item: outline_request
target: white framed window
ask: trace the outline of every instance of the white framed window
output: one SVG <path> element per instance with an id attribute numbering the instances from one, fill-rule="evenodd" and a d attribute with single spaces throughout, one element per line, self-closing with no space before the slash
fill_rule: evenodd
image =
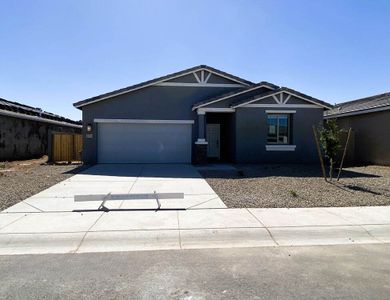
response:
<path id="1" fill-rule="evenodd" d="M 290 144 L 290 122 L 291 124 L 290 118 L 290 114 L 267 114 L 267 144 L 286 145 Z"/>

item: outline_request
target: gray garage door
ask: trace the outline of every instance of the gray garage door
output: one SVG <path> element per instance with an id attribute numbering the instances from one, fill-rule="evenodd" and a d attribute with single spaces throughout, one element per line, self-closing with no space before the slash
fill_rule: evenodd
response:
<path id="1" fill-rule="evenodd" d="M 118 123 L 99 123 L 98 130 L 98 163 L 191 163 L 191 148 L 192 124 L 140 124 Z"/>

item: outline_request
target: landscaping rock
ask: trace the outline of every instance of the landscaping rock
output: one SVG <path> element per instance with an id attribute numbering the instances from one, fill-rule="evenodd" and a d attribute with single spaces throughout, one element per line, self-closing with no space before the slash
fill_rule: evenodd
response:
<path id="1" fill-rule="evenodd" d="M 268 208 L 277 207 L 302 207 L 359 206 L 390 205 L 390 167 L 370 166 L 345 168 L 339 181 L 325 182 L 320 169 L 318 165 L 296 165 L 234 165 L 241 172 L 205 171 L 200 171 L 202 175 L 229 208 L 249 207 L 253 208 L 260 207 Z"/>

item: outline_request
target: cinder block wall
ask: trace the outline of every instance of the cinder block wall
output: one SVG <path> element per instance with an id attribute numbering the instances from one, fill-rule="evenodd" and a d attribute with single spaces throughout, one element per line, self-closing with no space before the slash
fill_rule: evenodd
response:
<path id="1" fill-rule="evenodd" d="M 28 159 L 37 158 L 48 154 L 49 132 L 54 131 L 60 132 L 81 133 L 81 129 L 77 128 L 64 126 L 41 122 L 5 116 L 0 116 L 0 161 L 7 161 Z"/>

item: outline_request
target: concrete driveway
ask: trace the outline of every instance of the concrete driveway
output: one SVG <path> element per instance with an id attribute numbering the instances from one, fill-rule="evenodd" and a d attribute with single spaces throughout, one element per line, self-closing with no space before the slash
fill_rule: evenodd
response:
<path id="1" fill-rule="evenodd" d="M 382 244 L 390 242 L 390 206 L 373 207 L 269 209 L 257 208 L 228 209 L 196 170 L 191 165 L 97 165 L 30 198 L 0 213 L 0 255 L 15 254 L 71 253 L 154 250 L 247 247 L 358 244 Z M 74 203 L 74 195 L 87 194 L 132 193 L 152 193 L 161 192 L 184 193 L 184 199 L 162 200 L 162 208 L 183 208 L 187 210 L 168 210 L 154 211 L 157 205 L 154 200 L 111 201 L 105 204 L 110 208 L 123 208 L 123 211 L 112 211 L 107 213 L 102 211 L 74 212 L 74 210 L 96 210 L 101 202 Z M 125 211 L 131 208 L 136 211 Z M 151 208 L 148 212 L 143 208 Z"/>
<path id="2" fill-rule="evenodd" d="M 194 209 L 215 208 L 226 208 L 226 206 L 193 166 L 180 164 L 103 164 L 94 166 L 31 197 L 9 208 L 4 212 L 23 212 L 27 213 L 38 212 L 67 212 L 77 210 L 98 208 L 101 202 L 74 202 L 74 195 L 106 194 L 143 193 L 184 193 L 184 199 L 161 199 L 162 208 Z M 158 207 L 155 200 L 131 200 L 129 201 L 108 201 L 105 206 L 112 209 L 152 209 Z"/>

